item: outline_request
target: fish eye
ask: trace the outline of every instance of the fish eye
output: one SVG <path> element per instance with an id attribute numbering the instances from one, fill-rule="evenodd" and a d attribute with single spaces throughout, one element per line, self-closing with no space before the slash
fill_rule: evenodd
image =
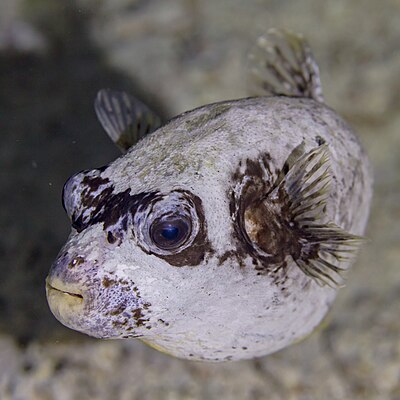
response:
<path id="1" fill-rule="evenodd" d="M 191 235 L 192 227 L 191 220 L 183 216 L 167 216 L 156 219 L 150 226 L 150 237 L 152 241 L 159 249 L 166 250 L 175 250 L 186 242 Z"/>
<path id="2" fill-rule="evenodd" d="M 133 221 L 133 238 L 137 245 L 142 248 L 145 252 L 156 255 L 160 257 L 166 257 L 178 254 L 186 250 L 192 245 L 199 233 L 201 227 L 199 215 L 198 211 L 199 209 L 194 200 L 194 196 L 189 192 L 182 190 L 176 190 L 157 197 L 135 213 Z"/>

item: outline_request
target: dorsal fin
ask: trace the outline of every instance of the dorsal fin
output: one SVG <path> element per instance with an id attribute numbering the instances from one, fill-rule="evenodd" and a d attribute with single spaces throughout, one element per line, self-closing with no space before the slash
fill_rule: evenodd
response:
<path id="1" fill-rule="evenodd" d="M 157 129 L 161 124 L 160 118 L 147 107 L 144 103 L 122 91 L 116 91 L 108 89 L 102 89 L 97 94 L 94 105 L 97 116 L 101 124 L 113 142 L 119 147 L 122 152 L 126 152 L 129 148 L 138 142 L 141 138 Z"/>
<path id="2" fill-rule="evenodd" d="M 281 30 L 271 29 L 264 35 L 258 38 L 257 43 L 249 54 L 249 67 L 248 74 L 250 95 L 257 96 L 274 96 L 307 97 L 322 103 L 324 102 L 321 86 L 318 66 L 313 56 L 310 48 L 306 40 L 300 35 L 290 32 Z"/>

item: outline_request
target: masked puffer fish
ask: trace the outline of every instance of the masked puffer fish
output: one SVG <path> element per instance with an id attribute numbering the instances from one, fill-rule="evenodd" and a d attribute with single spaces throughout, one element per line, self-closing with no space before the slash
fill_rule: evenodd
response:
<path id="1" fill-rule="evenodd" d="M 253 97 L 211 104 L 183 113 L 160 127 L 160 121 L 144 104 L 123 92 L 100 90 L 95 102 L 95 110 L 104 129 L 125 154 L 104 167 L 78 173 L 65 182 L 62 201 L 72 224 L 72 232 L 51 268 L 46 284 L 49 305 L 56 318 L 68 327 L 98 338 L 137 338 L 162 351 L 181 358 L 215 361 L 236 360 L 262 356 L 276 351 L 308 335 L 323 319 L 343 282 L 343 275 L 351 266 L 367 222 L 372 192 L 372 177 L 367 157 L 350 127 L 324 103 L 317 65 L 305 40 L 297 34 L 273 30 L 258 40 L 250 56 L 249 74 Z"/>

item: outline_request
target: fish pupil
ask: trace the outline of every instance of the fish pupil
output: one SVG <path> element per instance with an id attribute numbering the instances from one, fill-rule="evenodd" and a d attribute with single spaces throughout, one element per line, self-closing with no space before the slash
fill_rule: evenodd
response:
<path id="1" fill-rule="evenodd" d="M 161 230 L 161 235 L 164 239 L 169 240 L 176 240 L 179 235 L 179 228 L 176 226 L 172 225 L 168 225 Z"/>

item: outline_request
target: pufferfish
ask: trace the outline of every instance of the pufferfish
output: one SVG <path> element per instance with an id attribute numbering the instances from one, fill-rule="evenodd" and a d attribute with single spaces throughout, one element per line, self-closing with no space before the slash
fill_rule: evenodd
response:
<path id="1" fill-rule="evenodd" d="M 100 91 L 95 101 L 95 109 L 101 125 L 124 154 L 106 166 L 78 173 L 67 181 L 63 190 L 63 204 L 72 226 L 72 232 L 51 268 L 46 284 L 48 302 L 55 317 L 66 326 L 97 338 L 138 338 L 156 349 L 181 358 L 214 361 L 247 359 L 270 354 L 304 338 L 318 326 L 329 309 L 363 239 L 372 195 L 372 177 L 367 157 L 351 128 L 324 102 L 318 68 L 307 43 L 300 35 L 273 29 L 258 40 L 250 55 L 249 74 L 253 97 L 209 104 L 184 113 L 161 125 L 160 120 L 147 106 L 126 93 L 105 89 Z"/>

